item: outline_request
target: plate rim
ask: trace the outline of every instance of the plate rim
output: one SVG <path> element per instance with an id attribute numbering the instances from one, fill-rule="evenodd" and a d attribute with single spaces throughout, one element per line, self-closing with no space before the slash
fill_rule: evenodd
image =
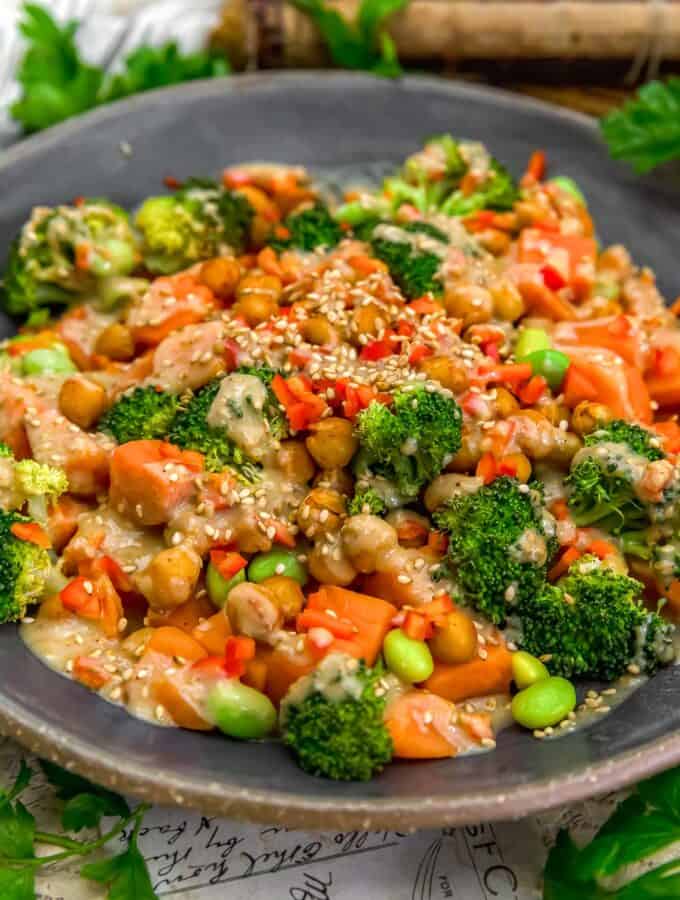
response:
<path id="1" fill-rule="evenodd" d="M 207 813 L 263 823 L 284 823 L 290 827 L 326 830 L 330 828 L 420 828 L 522 818 L 536 812 L 585 799 L 594 794 L 618 789 L 680 762 L 680 731 L 675 731 L 602 762 L 573 770 L 561 777 L 536 779 L 504 790 L 500 786 L 452 796 L 411 798 L 333 799 L 278 790 L 238 788 L 220 781 L 156 772 L 128 760 L 123 767 L 115 753 L 69 735 L 62 727 L 48 730 L 35 713 L 10 698 L 3 698 L 0 708 L 0 732 L 35 753 L 75 771 L 103 785 L 160 804 L 194 808 Z M 286 91 L 303 83 L 323 84 L 346 82 L 348 90 L 385 81 L 364 73 L 308 69 L 254 73 L 201 80 L 146 92 L 70 119 L 39 134 L 24 139 L 0 155 L 0 175 L 37 154 L 86 129 L 152 105 L 162 96 L 171 104 L 175 98 L 200 98 L 255 91 L 264 88 Z M 558 107 L 536 98 L 519 95 L 498 88 L 421 75 L 407 75 L 394 83 L 464 100 L 501 103 L 506 107 L 537 112 L 554 121 L 558 117 L 587 132 L 590 138 L 599 136 L 596 121 L 583 113 Z"/>

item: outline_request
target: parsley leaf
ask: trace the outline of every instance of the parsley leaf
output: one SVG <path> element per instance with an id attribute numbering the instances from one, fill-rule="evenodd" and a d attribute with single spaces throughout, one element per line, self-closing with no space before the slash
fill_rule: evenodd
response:
<path id="1" fill-rule="evenodd" d="M 35 819 L 32 815 L 20 801 L 16 801 L 14 804 L 6 803 L 0 807 L 0 856 L 7 860 L 29 859 L 34 856 Z"/>
<path id="2" fill-rule="evenodd" d="M 157 900 L 144 859 L 138 848 L 134 831 L 127 849 L 122 853 L 104 861 L 87 864 L 81 868 L 81 877 L 104 884 L 109 885 L 108 900 Z"/>
<path id="3" fill-rule="evenodd" d="M 66 801 L 62 814 L 62 824 L 65 830 L 78 832 L 84 828 L 98 827 L 103 816 L 115 816 L 123 818 L 131 813 L 126 801 L 119 795 L 92 783 L 81 777 L 45 760 L 41 760 L 40 765 L 50 784 L 56 788 L 58 798 Z"/>
<path id="4" fill-rule="evenodd" d="M 638 173 L 645 173 L 661 163 L 680 157 L 680 77 L 671 77 L 666 82 L 652 81 L 640 88 L 636 97 L 604 117 L 599 124 L 613 158 L 629 162 Z"/>
<path id="5" fill-rule="evenodd" d="M 26 867 L 20 868 L 2 867 L 0 870 L 0 896 L 5 900 L 35 900 L 35 873 L 33 868 Z"/>
<path id="6" fill-rule="evenodd" d="M 385 23 L 388 17 L 406 5 L 409 0 L 361 0 L 355 23 L 350 23 L 336 10 L 326 4 L 325 0 L 290 0 L 296 8 L 310 17 L 317 27 L 334 63 L 348 69 L 370 71 L 386 77 L 396 77 L 402 74 L 394 43 L 385 30 Z"/>

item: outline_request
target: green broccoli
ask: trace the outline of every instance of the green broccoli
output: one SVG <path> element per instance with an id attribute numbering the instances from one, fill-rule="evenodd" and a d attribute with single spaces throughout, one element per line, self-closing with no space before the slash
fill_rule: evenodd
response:
<path id="1" fill-rule="evenodd" d="M 480 488 L 474 493 L 457 495 L 432 515 L 436 525 L 449 535 L 447 560 L 466 600 L 496 624 L 505 622 L 508 609 L 539 591 L 545 581 L 548 565 L 557 548 L 553 520 L 543 507 L 542 491 L 537 485 L 527 486 L 510 477 L 503 476 Z"/>
<path id="2" fill-rule="evenodd" d="M 464 193 L 459 189 L 455 191 L 442 203 L 440 210 L 444 215 L 459 216 L 467 216 L 481 209 L 501 210 L 511 210 L 519 195 L 513 179 L 509 172 L 497 161 L 492 159 L 485 177 L 475 188 L 471 193 Z"/>
<path id="3" fill-rule="evenodd" d="M 14 512 L 0 511 L 0 623 L 15 621 L 23 618 L 29 605 L 39 600 L 45 588 L 45 584 L 51 568 L 48 552 L 34 543 L 18 538 L 12 531 L 12 526 L 31 523 L 30 519 Z"/>
<path id="4" fill-rule="evenodd" d="M 375 401 L 358 416 L 357 432 L 360 444 L 360 458 L 361 466 L 389 480 L 405 498 L 415 499 L 422 488 L 437 476 L 460 447 L 461 441 L 462 414 L 456 401 L 431 385 L 418 385 L 400 387 L 395 393 L 390 407 Z"/>
<path id="5" fill-rule="evenodd" d="M 305 209 L 291 213 L 285 220 L 283 224 L 289 233 L 288 237 L 283 238 L 273 237 L 268 242 L 273 248 L 279 251 L 293 247 L 305 251 L 312 251 L 318 247 L 332 248 L 342 239 L 342 230 L 339 225 L 334 219 L 326 205 L 317 201 L 314 205 Z"/>
<path id="6" fill-rule="evenodd" d="M 99 430 L 109 434 L 120 444 L 143 439 L 160 439 L 166 436 L 179 408 L 179 399 L 174 395 L 160 390 L 153 386 L 136 388 L 120 397 L 103 416 L 98 425 Z"/>
<path id="7" fill-rule="evenodd" d="M 364 663 L 339 653 L 332 653 L 325 657 L 316 670 L 296 682 L 284 699 L 281 707 L 280 720 L 284 743 L 292 749 L 300 766 L 308 773 L 344 781 L 368 781 L 391 760 L 393 752 L 391 736 L 384 723 L 385 691 L 380 684 L 384 674 L 380 667 L 367 668 Z"/>
<path id="8" fill-rule="evenodd" d="M 47 522 L 49 507 L 64 493 L 68 490 L 69 484 L 66 473 L 60 468 L 40 463 L 30 458 L 17 462 L 14 468 L 15 490 L 21 500 L 21 506 L 26 503 L 29 516 L 44 526 Z"/>
<path id="9" fill-rule="evenodd" d="M 654 520 L 663 520 L 668 503 L 673 499 L 670 495 L 657 506 L 643 502 L 635 493 L 635 483 L 647 463 L 662 459 L 666 456 L 659 448 L 657 439 L 643 427 L 620 420 L 616 420 L 586 436 L 585 447 L 573 459 L 570 473 L 565 480 L 570 490 L 568 502 L 576 524 L 580 526 L 595 525 L 616 534 L 626 531 L 638 531 Z"/>
<path id="10" fill-rule="evenodd" d="M 443 259 L 446 255 L 448 239 L 441 230 L 427 223 L 413 222 L 402 227 L 398 226 L 381 224 L 371 229 L 371 244 L 374 255 L 387 264 L 391 277 L 408 299 L 415 299 L 429 293 L 436 295 L 442 294 L 443 286 L 438 273 Z"/>
<path id="11" fill-rule="evenodd" d="M 620 676 L 633 663 L 648 675 L 674 658 L 672 636 L 674 626 L 664 621 L 657 613 L 648 610 L 639 602 L 643 587 L 637 580 L 617 573 L 606 567 L 595 557 L 583 557 L 571 566 L 567 575 L 556 585 L 544 585 L 542 590 L 524 595 L 518 604 L 511 624 L 518 628 L 520 646 L 529 652 L 543 659 L 551 672 L 567 677 L 581 676 L 611 681 Z"/>
<path id="12" fill-rule="evenodd" d="M 4 443 L 0 441 L 0 458 L 9 458 L 13 457 L 13 453 L 10 447 Z"/>
<path id="13" fill-rule="evenodd" d="M 245 197 L 225 189 L 210 179 L 190 179 L 174 195 L 149 197 L 138 210 L 135 222 L 143 237 L 142 253 L 146 267 L 154 274 L 170 274 L 230 250 L 239 254 L 245 249 L 254 212 Z"/>
<path id="14" fill-rule="evenodd" d="M 81 296 L 96 293 L 99 284 L 111 278 L 128 274 L 136 266 L 138 255 L 135 238 L 126 211 L 104 199 L 88 199 L 76 206 L 36 207 L 12 247 L 3 279 L 1 305 L 11 315 L 38 315 L 47 308 L 66 305 Z"/>
<path id="15" fill-rule="evenodd" d="M 209 412 L 222 384 L 222 379 L 218 378 L 201 388 L 178 412 L 170 428 L 168 439 L 180 448 L 198 451 L 205 455 L 205 466 L 207 470 L 218 472 L 230 467 L 245 483 L 253 483 L 259 479 L 260 468 L 249 459 L 228 435 L 225 429 L 209 425 L 207 419 Z"/>
<path id="16" fill-rule="evenodd" d="M 363 487 L 358 483 L 353 497 L 348 504 L 348 514 L 351 516 L 368 513 L 379 516 L 385 515 L 387 511 L 387 505 L 383 499 L 376 490 L 370 487 Z"/>
<path id="17" fill-rule="evenodd" d="M 278 371 L 267 366 L 248 366 L 244 365 L 237 368 L 234 373 L 254 376 L 264 383 L 267 389 L 266 399 L 262 412 L 267 423 L 271 436 L 276 440 L 285 439 L 289 434 L 289 427 L 286 415 L 271 387 L 272 381 Z"/>

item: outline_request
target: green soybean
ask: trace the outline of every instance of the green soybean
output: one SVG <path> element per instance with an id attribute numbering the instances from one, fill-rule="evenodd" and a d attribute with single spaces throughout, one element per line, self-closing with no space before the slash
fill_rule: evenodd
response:
<path id="1" fill-rule="evenodd" d="M 409 637 L 400 629 L 394 629 L 387 634 L 383 644 L 383 652 L 387 666 L 397 677 L 409 683 L 416 683 L 424 681 L 432 674 L 434 667 L 433 659 L 428 645 L 423 641 L 413 639 Z"/>
<path id="2" fill-rule="evenodd" d="M 294 579 L 304 586 L 308 579 L 307 571 L 294 552 L 279 550 L 272 550 L 268 552 L 259 554 L 253 558 L 248 567 L 248 580 L 258 583 L 276 575 L 284 575 Z"/>
<path id="3" fill-rule="evenodd" d="M 540 375 L 544 377 L 551 389 L 555 390 L 559 388 L 563 381 L 570 363 L 569 357 L 560 351 L 552 349 L 543 349 L 531 353 L 525 357 L 524 361 L 531 364 L 534 375 Z"/>
<path id="4" fill-rule="evenodd" d="M 550 674 L 545 665 L 538 659 L 525 651 L 518 651 L 513 653 L 512 658 L 512 670 L 514 682 L 518 689 L 522 690 L 539 681 L 550 677 Z"/>
<path id="5" fill-rule="evenodd" d="M 21 374 L 26 375 L 61 374 L 67 374 L 77 371 L 66 348 L 60 344 L 47 348 L 39 348 L 28 352 L 21 357 Z"/>
<path id="6" fill-rule="evenodd" d="M 221 608 L 225 606 L 230 591 L 237 585 L 245 581 L 245 570 L 242 569 L 229 579 L 224 578 L 213 564 L 209 563 L 206 575 L 206 586 L 210 600 L 216 607 Z"/>
<path id="7" fill-rule="evenodd" d="M 587 204 L 586 198 L 578 185 L 573 179 L 567 176 L 559 175 L 549 180 L 549 183 L 559 187 L 566 193 L 567 193 L 583 205 L 586 206 Z"/>
<path id="8" fill-rule="evenodd" d="M 540 680 L 516 694 L 512 701 L 511 709 L 514 720 L 528 729 L 543 729 L 556 724 L 565 718 L 576 707 L 576 693 L 573 684 L 564 678 L 557 676 L 553 676 Z"/>
<path id="9" fill-rule="evenodd" d="M 549 335 L 543 329 L 535 328 L 524 328 L 520 332 L 514 348 L 515 356 L 518 361 L 524 361 L 528 355 L 538 351 L 549 349 L 551 346 L 551 340 Z"/>
<path id="10" fill-rule="evenodd" d="M 240 739 L 255 739 L 264 737 L 273 730 L 277 719 L 276 709 L 266 695 L 234 679 L 225 679 L 220 681 L 211 689 L 206 702 L 207 715 L 225 735 Z"/>

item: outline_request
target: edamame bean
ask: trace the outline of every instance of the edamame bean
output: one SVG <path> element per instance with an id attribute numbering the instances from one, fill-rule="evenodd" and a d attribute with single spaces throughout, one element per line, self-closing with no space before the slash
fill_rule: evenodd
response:
<path id="1" fill-rule="evenodd" d="M 240 739 L 253 739 L 262 738 L 272 731 L 276 723 L 277 715 L 274 706 L 266 695 L 234 679 L 219 680 L 209 693 L 206 702 L 207 715 L 225 735 Z"/>
<path id="2" fill-rule="evenodd" d="M 433 659 L 429 648 L 425 642 L 408 637 L 401 629 L 394 629 L 387 634 L 383 644 L 383 652 L 387 666 L 398 677 L 404 681 L 411 683 L 416 683 L 424 681 L 432 674 L 434 667 Z"/>
<path id="3" fill-rule="evenodd" d="M 528 355 L 537 351 L 549 349 L 551 346 L 551 340 L 549 335 L 543 329 L 535 328 L 525 328 L 520 331 L 515 347 L 515 356 L 518 361 L 524 361 Z"/>
<path id="4" fill-rule="evenodd" d="M 544 377 L 551 389 L 555 390 L 559 388 L 563 381 L 570 363 L 569 357 L 560 351 L 552 349 L 542 349 L 534 352 L 525 357 L 525 361 L 531 364 L 534 375 L 540 375 Z"/>
<path id="5" fill-rule="evenodd" d="M 567 176 L 559 175 L 549 180 L 549 184 L 552 184 L 560 188 L 586 207 L 587 203 L 584 195 L 577 183 L 571 178 Z"/>
<path id="6" fill-rule="evenodd" d="M 67 350 L 62 344 L 56 344 L 51 347 L 45 348 L 39 348 L 28 352 L 21 357 L 21 374 L 26 375 L 61 374 L 68 374 L 78 371 L 73 363 Z"/>
<path id="7" fill-rule="evenodd" d="M 514 720 L 528 729 L 543 729 L 556 724 L 565 718 L 576 706 L 576 694 L 573 684 L 564 678 L 557 676 L 552 676 L 538 681 L 516 694 L 512 701 L 511 709 Z"/>
<path id="8" fill-rule="evenodd" d="M 294 552 L 279 550 L 272 550 L 268 552 L 259 554 L 253 558 L 248 567 L 248 579 L 253 582 L 258 583 L 276 575 L 283 575 L 293 578 L 304 586 L 308 579 L 307 571 Z"/>
<path id="9" fill-rule="evenodd" d="M 512 654 L 512 667 L 513 679 L 518 689 L 522 690 L 539 681 L 550 677 L 550 673 L 542 662 L 538 659 L 525 651 L 518 651 Z"/>
<path id="10" fill-rule="evenodd" d="M 242 569 L 229 579 L 224 578 L 213 564 L 209 563 L 206 575 L 206 586 L 210 600 L 216 607 L 221 608 L 225 606 L 230 591 L 237 585 L 245 581 L 245 569 Z"/>
<path id="11" fill-rule="evenodd" d="M 353 201 L 343 204 L 337 208 L 335 215 L 338 221 L 352 225 L 356 225 L 361 224 L 374 216 L 375 212 L 368 207 L 363 205 L 357 201 Z"/>

